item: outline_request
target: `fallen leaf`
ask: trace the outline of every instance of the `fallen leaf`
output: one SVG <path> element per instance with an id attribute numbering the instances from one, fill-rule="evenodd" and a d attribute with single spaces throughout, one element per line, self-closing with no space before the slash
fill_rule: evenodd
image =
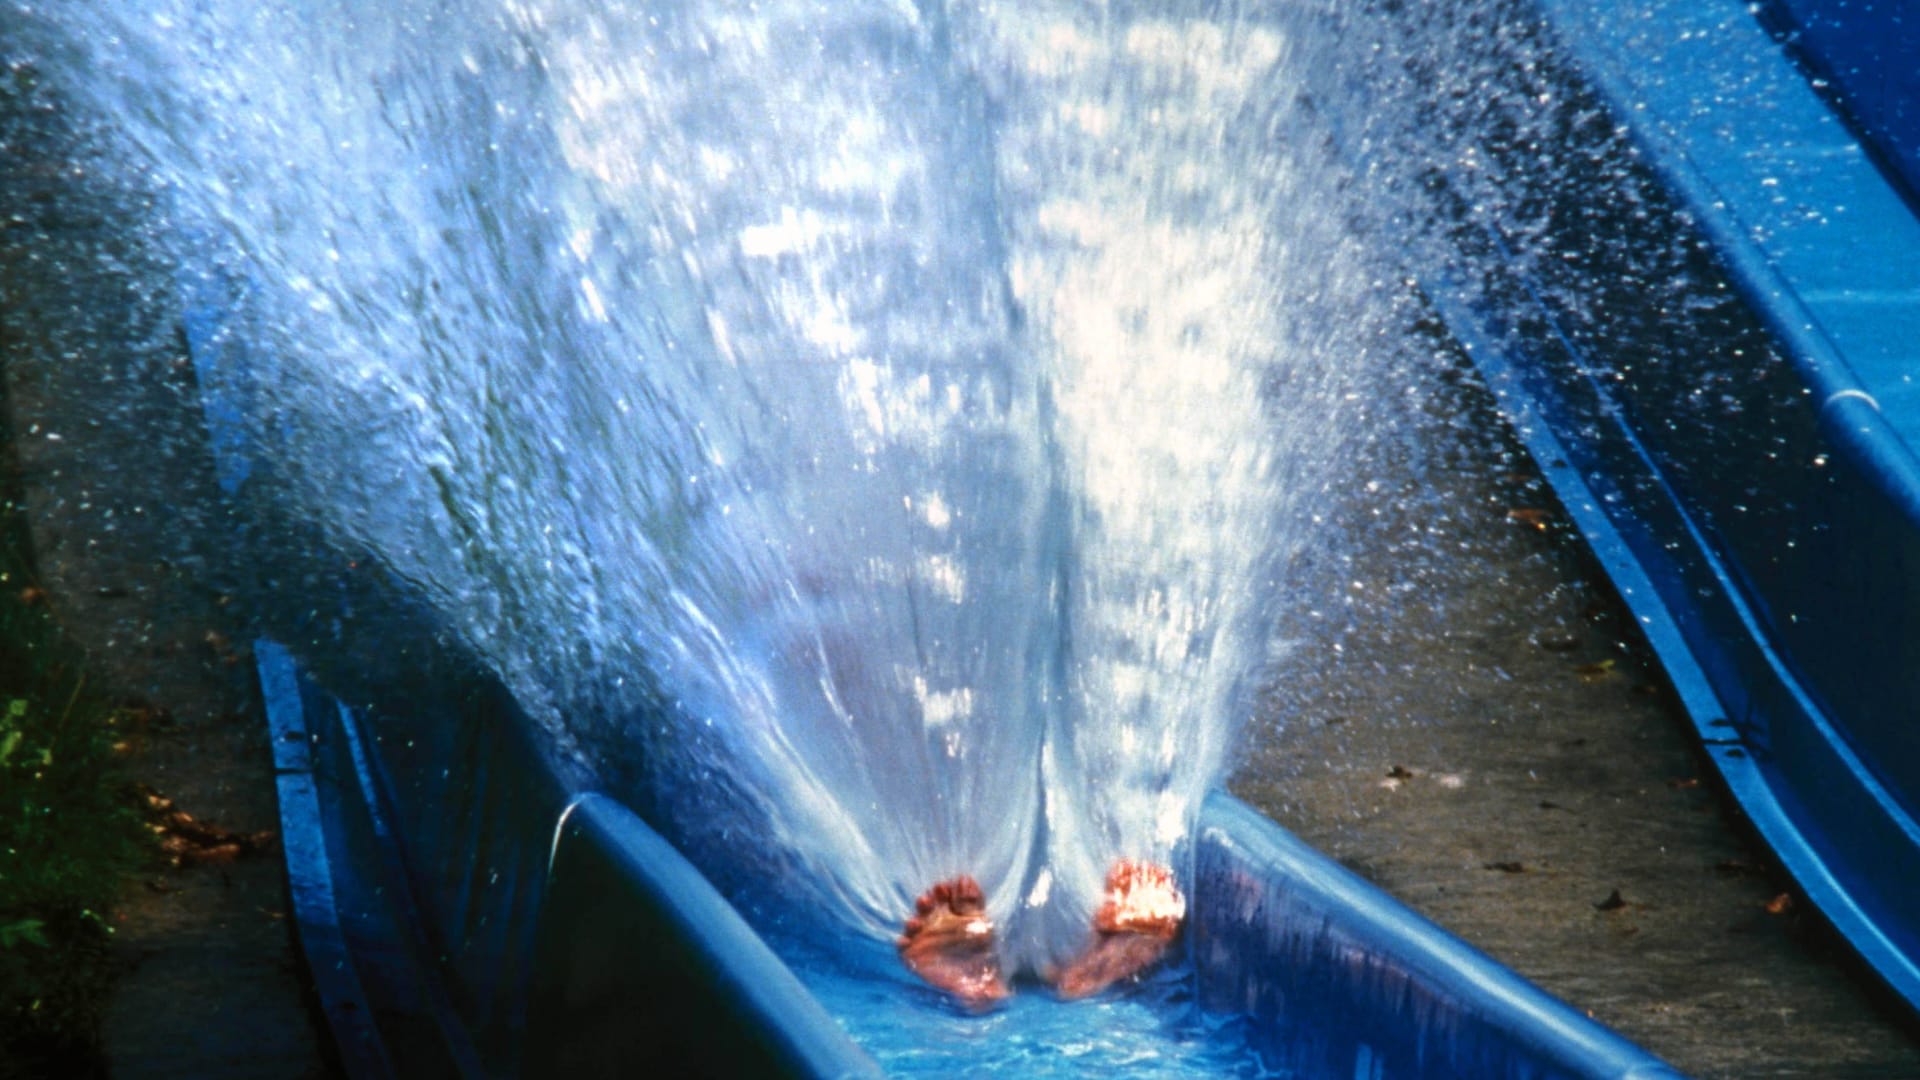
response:
<path id="1" fill-rule="evenodd" d="M 234 861 L 244 853 L 241 844 L 236 841 L 201 846 L 183 853 L 180 857 L 182 865 L 190 865 L 206 863 L 225 863 Z"/>
<path id="2" fill-rule="evenodd" d="M 175 805 L 173 801 L 146 785 L 136 785 L 136 792 L 145 804 L 149 819 L 148 827 L 161 837 L 160 846 L 175 866 L 214 862 L 229 862 L 239 858 L 272 852 L 278 841 L 277 831 L 269 830 L 241 833 L 198 819 Z"/>
<path id="3" fill-rule="evenodd" d="M 1795 905 L 1790 893 L 1782 892 L 1763 904 L 1764 909 L 1771 915 L 1783 915 L 1792 911 Z"/>
<path id="4" fill-rule="evenodd" d="M 1612 673 L 1616 663 L 1615 659 L 1609 658 L 1597 662 L 1579 665 L 1573 670 L 1585 680 L 1595 681 L 1606 677 Z"/>
<path id="5" fill-rule="evenodd" d="M 1529 526 L 1538 529 L 1544 530 L 1551 524 L 1552 518 L 1549 511 L 1537 508 L 1515 507 L 1507 509 L 1506 517 L 1508 521 Z"/>

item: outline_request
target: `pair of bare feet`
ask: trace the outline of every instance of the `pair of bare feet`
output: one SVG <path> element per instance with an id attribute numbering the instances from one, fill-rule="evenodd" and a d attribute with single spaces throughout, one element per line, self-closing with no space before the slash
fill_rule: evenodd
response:
<path id="1" fill-rule="evenodd" d="M 1047 976 L 1060 994 L 1068 999 L 1087 997 L 1150 966 L 1162 956 L 1178 932 L 1186 907 L 1169 870 L 1159 865 L 1123 859 L 1115 862 L 1107 877 L 1105 898 L 1093 918 L 1091 941 L 1076 958 Z M 964 874 L 933 886 L 916 901 L 917 914 L 907 920 L 897 946 L 904 963 L 923 979 L 973 1007 L 986 1007 L 1010 994 L 999 965 L 994 932 L 979 884 Z"/>

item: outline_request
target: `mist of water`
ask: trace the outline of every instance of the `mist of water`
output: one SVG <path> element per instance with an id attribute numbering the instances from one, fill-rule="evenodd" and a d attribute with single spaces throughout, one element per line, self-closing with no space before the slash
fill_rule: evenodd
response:
<path id="1" fill-rule="evenodd" d="M 199 345 L 208 392 L 240 404 L 263 472 L 237 481 L 323 525 L 341 550 L 377 552 L 584 762 L 639 758 L 668 814 L 692 815 L 722 786 L 754 815 L 729 841 L 780 853 L 854 926 L 890 936 L 919 890 L 952 873 L 974 873 L 1025 962 L 1038 967 L 1076 946 L 1112 858 L 1171 859 L 1294 619 L 1293 568 L 1357 429 L 1353 414 L 1377 360 L 1378 280 L 1348 235 L 1334 175 L 1315 148 L 1301 91 L 1316 60 L 1280 13 L 1231 5 L 962 2 L 613 3 L 566 0 L 232 4 L 131 0 L 95 10 L 10 4 L 10 48 L 117 125 L 114 161 L 164 193 L 153 234 L 181 267 L 182 303 L 220 308 L 219 330 Z"/>

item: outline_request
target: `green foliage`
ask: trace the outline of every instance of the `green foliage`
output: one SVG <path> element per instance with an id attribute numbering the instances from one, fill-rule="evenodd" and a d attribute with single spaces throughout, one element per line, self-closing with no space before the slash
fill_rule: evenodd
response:
<path id="1" fill-rule="evenodd" d="M 0 500 L 0 890 L 0 1062 L 25 1065 L 28 1072 L 67 1069 L 94 1056 L 100 1018 L 112 978 L 111 927 L 101 912 L 110 911 L 129 876 L 153 858 L 153 843 L 131 798 L 115 746 L 119 739 L 114 708 L 87 689 L 82 651 L 62 636 L 33 581 L 25 528 L 15 501 Z"/>
<path id="2" fill-rule="evenodd" d="M 15 948 L 19 943 L 26 943 L 47 948 L 48 942 L 41 930 L 45 924 L 42 920 L 30 918 L 21 918 L 5 924 L 0 924 L 0 950 Z"/>

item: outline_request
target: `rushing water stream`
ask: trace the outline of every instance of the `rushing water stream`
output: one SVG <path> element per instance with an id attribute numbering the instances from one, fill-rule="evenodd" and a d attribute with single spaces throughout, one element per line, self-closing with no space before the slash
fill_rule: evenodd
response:
<path id="1" fill-rule="evenodd" d="M 200 375 L 263 464 L 223 478 L 229 489 L 320 523 L 338 551 L 374 553 L 585 762 L 641 761 L 652 797 L 701 850 L 748 848 L 841 922 L 887 940 L 930 882 L 963 871 L 982 881 L 1014 966 L 1040 971 L 1078 946 L 1113 858 L 1171 859 L 1283 643 L 1300 635 L 1295 569 L 1362 427 L 1360 402 L 1401 345 L 1392 290 L 1348 230 L 1354 211 L 1304 90 L 1319 60 L 1292 6 L 1033 2 L 291 2 L 255 5 L 132 0 L 103 6 L 8 4 L 6 46 L 73 101 L 115 120 L 104 160 L 157 193 L 151 241 L 174 267 Z"/>

